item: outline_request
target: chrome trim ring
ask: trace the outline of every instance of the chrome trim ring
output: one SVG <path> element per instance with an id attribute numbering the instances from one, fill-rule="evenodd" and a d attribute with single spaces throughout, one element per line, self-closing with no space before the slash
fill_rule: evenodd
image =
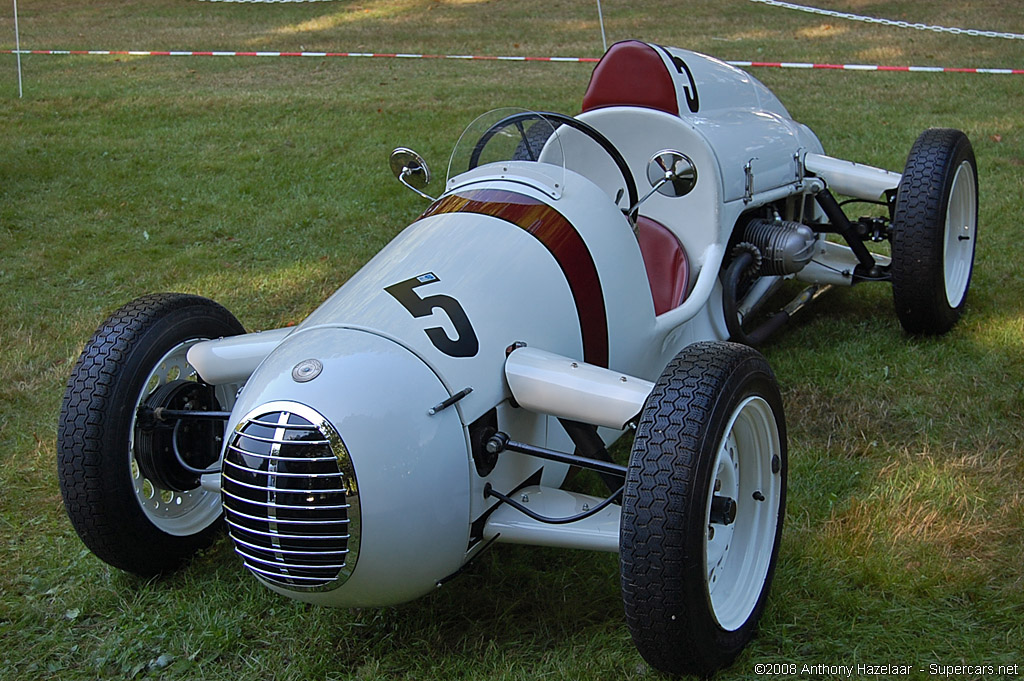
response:
<path id="1" fill-rule="evenodd" d="M 347 448 L 332 423 L 313 409 L 298 403 L 275 400 L 250 411 L 232 431 L 222 463 L 222 499 L 230 536 L 247 569 L 266 583 L 294 591 L 329 591 L 340 587 L 352 575 L 359 553 L 360 509 L 355 472 Z"/>
<path id="2" fill-rule="evenodd" d="M 132 417 L 128 446 L 129 454 L 129 471 L 135 496 L 147 520 L 160 530 L 173 536 L 192 536 L 202 531 L 217 521 L 221 514 L 221 501 L 216 493 L 198 486 L 191 490 L 181 491 L 163 489 L 145 475 L 136 458 L 137 411 Z M 187 360 L 187 352 L 193 345 L 207 339 L 196 338 L 183 341 L 172 348 L 156 362 L 143 384 L 143 388 L 136 401 L 136 406 L 142 405 L 160 387 L 177 380 L 198 381 L 199 377 L 197 371 Z M 214 387 L 218 403 L 223 408 L 230 409 L 234 402 L 238 386 L 233 383 Z"/>

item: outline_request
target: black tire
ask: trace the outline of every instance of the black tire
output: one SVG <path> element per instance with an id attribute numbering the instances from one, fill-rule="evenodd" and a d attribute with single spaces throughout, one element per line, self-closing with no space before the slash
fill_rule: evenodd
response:
<path id="1" fill-rule="evenodd" d="M 517 145 L 513 154 L 512 160 L 517 160 L 536 161 L 547 140 L 554 134 L 554 130 L 551 124 L 544 120 L 540 120 L 533 123 L 530 127 L 526 128 L 523 138 Z"/>
<path id="2" fill-rule="evenodd" d="M 620 540 L 621 584 L 627 623 L 638 650 L 650 665 L 665 673 L 707 675 L 731 663 L 753 636 L 767 597 L 777 557 L 785 507 L 787 451 L 783 406 L 776 380 L 765 358 L 748 346 L 723 342 L 702 342 L 687 347 L 664 369 L 641 414 L 629 463 L 622 509 Z M 745 569 L 743 555 L 757 556 Z M 730 583 L 732 596 L 717 585 Z"/>
<path id="3" fill-rule="evenodd" d="M 892 224 L 892 263 L 891 268 L 894 302 L 898 318 L 907 333 L 936 335 L 948 332 L 960 319 L 965 305 L 972 272 L 977 239 L 978 183 L 974 152 L 966 135 L 960 130 L 935 128 L 922 133 L 911 149 L 898 191 Z"/>
<path id="4" fill-rule="evenodd" d="M 184 383 L 192 370 L 183 357 L 192 341 L 245 333 L 241 325 L 229 311 L 213 301 L 193 295 L 166 293 L 140 297 L 115 312 L 97 331 L 80 356 L 69 379 L 60 414 L 57 440 L 58 476 L 65 507 L 74 528 L 89 549 L 108 564 L 146 577 L 173 569 L 213 541 L 222 527 L 219 494 L 198 488 L 198 478 L 184 490 L 161 489 L 142 474 L 134 450 L 137 433 L 136 415 L 139 405 L 159 388 L 175 382 Z M 217 393 L 220 408 L 230 409 L 237 386 L 209 388 L 211 394 Z"/>

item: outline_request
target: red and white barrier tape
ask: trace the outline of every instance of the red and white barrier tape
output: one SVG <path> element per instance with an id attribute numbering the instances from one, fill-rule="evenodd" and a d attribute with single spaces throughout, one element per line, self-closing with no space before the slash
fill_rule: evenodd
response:
<path id="1" fill-rule="evenodd" d="M 80 50 L 4 50 L 0 53 L 14 54 L 55 55 L 96 55 L 129 56 L 224 57 L 297 57 L 330 58 L 351 57 L 374 58 L 440 59 L 471 60 L 514 61 L 570 62 L 583 62 L 596 63 L 600 59 L 596 57 L 541 57 L 517 56 L 455 55 L 441 55 L 402 53 L 321 52 L 234 51 L 166 51 Z"/>
<path id="2" fill-rule="evenodd" d="M 150 51 L 128 50 L 0 50 L 1 54 L 46 55 L 135 56 L 139 57 L 158 56 L 185 57 L 295 57 L 318 58 L 379 58 L 430 59 L 537 62 L 597 63 L 599 57 L 554 57 L 463 55 L 440 55 L 405 53 L 318 52 L 238 51 Z M 1024 75 L 1024 69 L 996 68 L 974 68 L 919 66 L 897 66 L 858 64 L 837 64 L 794 62 L 729 61 L 732 66 L 751 68 L 769 68 L 927 73 L 953 73 L 1015 75 Z"/>

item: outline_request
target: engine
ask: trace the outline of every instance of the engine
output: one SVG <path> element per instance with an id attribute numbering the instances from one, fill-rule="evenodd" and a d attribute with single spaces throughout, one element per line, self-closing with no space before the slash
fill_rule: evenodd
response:
<path id="1" fill-rule="evenodd" d="M 757 252 L 760 261 L 758 273 L 766 276 L 795 274 L 805 267 L 812 259 L 816 237 L 812 230 L 806 225 L 790 221 L 773 221 L 761 219 L 756 219 L 748 223 L 743 233 L 743 242 L 752 246 Z"/>

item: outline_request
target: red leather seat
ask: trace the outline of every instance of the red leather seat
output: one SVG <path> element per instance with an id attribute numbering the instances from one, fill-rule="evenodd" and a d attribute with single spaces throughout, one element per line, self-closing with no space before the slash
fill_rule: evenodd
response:
<path id="1" fill-rule="evenodd" d="M 583 99 L 582 112 L 613 106 L 634 106 L 648 108 L 678 115 L 678 101 L 673 80 L 660 55 L 652 46 L 635 39 L 614 44 L 596 66 Z M 637 235 L 649 281 L 656 314 L 660 315 L 678 306 L 685 298 L 689 289 L 689 267 L 686 253 L 676 236 L 663 225 L 645 216 L 640 216 L 637 221 Z"/>
<path id="2" fill-rule="evenodd" d="M 648 277 L 656 314 L 660 315 L 678 306 L 685 298 L 689 290 L 689 267 L 686 252 L 676 236 L 663 225 L 647 217 L 640 216 L 637 221 L 637 236 Z"/>
<path id="3" fill-rule="evenodd" d="M 614 44 L 601 59 L 595 68 L 583 99 L 582 112 L 609 106 L 635 106 L 655 109 L 678 116 L 678 101 L 673 80 L 660 55 L 652 46 L 634 39 Z"/>

